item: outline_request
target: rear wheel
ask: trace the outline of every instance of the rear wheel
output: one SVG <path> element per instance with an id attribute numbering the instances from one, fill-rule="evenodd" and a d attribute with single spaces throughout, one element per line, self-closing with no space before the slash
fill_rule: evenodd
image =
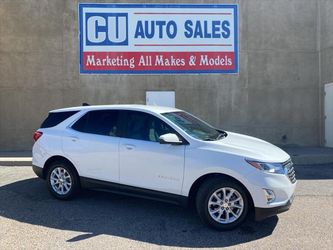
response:
<path id="1" fill-rule="evenodd" d="M 64 161 L 56 161 L 51 164 L 48 173 L 47 178 L 47 182 L 50 193 L 57 199 L 66 200 L 73 198 L 77 193 L 79 189 L 79 180 L 77 175 L 72 166 Z"/>
<path id="2" fill-rule="evenodd" d="M 248 198 L 246 192 L 243 187 L 231 179 L 219 177 L 215 177 L 208 180 L 202 184 L 197 193 L 196 205 L 199 216 L 204 223 L 217 230 L 230 230 L 240 225 L 246 218 L 248 212 L 249 204 Z"/>

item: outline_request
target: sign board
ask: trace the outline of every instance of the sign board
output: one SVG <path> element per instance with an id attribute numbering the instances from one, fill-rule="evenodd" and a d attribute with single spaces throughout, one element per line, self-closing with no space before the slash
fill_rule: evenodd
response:
<path id="1" fill-rule="evenodd" d="M 80 63 L 80 73 L 107 74 L 184 74 L 217 73 L 238 73 L 238 28 L 237 5 L 231 4 L 226 5 L 176 4 L 90 4 L 84 3 L 79 5 L 79 23 Z"/>

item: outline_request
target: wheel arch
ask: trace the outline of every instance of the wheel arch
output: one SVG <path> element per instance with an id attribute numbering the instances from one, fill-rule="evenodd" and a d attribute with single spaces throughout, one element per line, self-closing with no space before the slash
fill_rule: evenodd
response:
<path id="1" fill-rule="evenodd" d="M 236 182 L 238 184 L 243 187 L 245 191 L 250 202 L 250 208 L 253 208 L 254 206 L 253 198 L 252 197 L 249 191 L 246 187 L 245 185 L 235 178 L 229 175 L 220 173 L 209 173 L 199 177 L 192 185 L 189 192 L 189 203 L 192 207 L 193 204 L 195 204 L 196 196 L 199 189 L 202 184 L 211 178 L 216 177 L 221 177 L 229 179 Z"/>
<path id="2" fill-rule="evenodd" d="M 63 156 L 59 155 L 55 155 L 49 158 L 48 158 L 44 164 L 43 171 L 43 179 L 46 179 L 48 171 L 52 163 L 56 161 L 62 161 L 70 165 L 74 172 L 76 173 L 77 177 L 79 177 L 79 175 L 74 165 L 70 160 Z"/>

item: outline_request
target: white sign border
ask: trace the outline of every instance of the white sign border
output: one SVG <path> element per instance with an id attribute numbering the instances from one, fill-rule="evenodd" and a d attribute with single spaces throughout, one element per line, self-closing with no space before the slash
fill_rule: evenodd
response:
<path id="1" fill-rule="evenodd" d="M 79 74 L 93 74 L 97 75 L 104 74 L 132 75 L 141 75 L 148 74 L 146 75 L 177 74 L 189 75 L 216 74 L 239 74 L 239 43 L 238 39 L 239 35 L 239 30 L 238 23 L 239 25 L 238 14 L 238 3 L 232 4 L 155 4 L 123 3 L 78 3 L 78 26 L 79 35 L 78 33 L 79 53 Z M 82 25 L 83 9 L 84 7 L 97 8 L 218 8 L 232 8 L 234 11 L 234 56 L 235 54 L 234 60 L 235 68 L 232 70 L 142 70 L 144 71 L 128 70 L 84 70 L 83 65 L 83 38 Z"/>

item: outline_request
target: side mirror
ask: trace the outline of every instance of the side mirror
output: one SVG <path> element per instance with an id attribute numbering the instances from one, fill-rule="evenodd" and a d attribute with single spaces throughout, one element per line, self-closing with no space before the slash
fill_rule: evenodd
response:
<path id="1" fill-rule="evenodd" d="M 172 133 L 168 133 L 168 134 L 161 135 L 159 138 L 159 143 L 161 144 L 165 144 L 180 145 L 184 143 L 179 139 L 177 135 Z"/>

